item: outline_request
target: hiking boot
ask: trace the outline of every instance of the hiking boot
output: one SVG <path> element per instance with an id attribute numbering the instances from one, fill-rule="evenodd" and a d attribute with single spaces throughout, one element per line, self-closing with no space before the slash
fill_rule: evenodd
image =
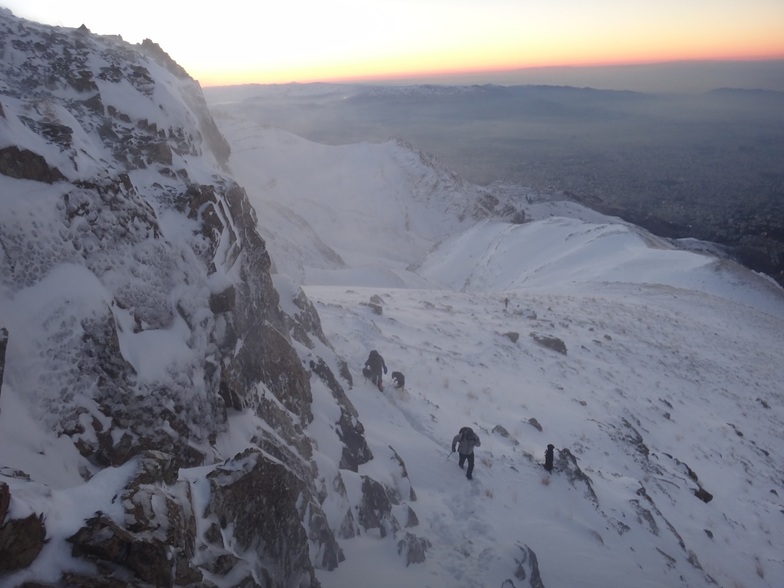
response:
<path id="1" fill-rule="evenodd" d="M 467 474 L 466 476 L 468 480 L 472 480 L 473 479 L 471 474 Z"/>

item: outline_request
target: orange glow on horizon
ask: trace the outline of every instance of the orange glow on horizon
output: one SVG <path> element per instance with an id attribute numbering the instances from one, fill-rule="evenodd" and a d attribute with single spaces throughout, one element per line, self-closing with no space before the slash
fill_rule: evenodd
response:
<path id="1" fill-rule="evenodd" d="M 693 61 L 736 61 L 784 59 L 783 22 L 775 18 L 761 23 L 742 11 L 733 14 L 734 18 L 714 19 L 709 12 L 699 13 L 703 26 L 696 26 L 697 20 L 682 21 L 670 14 L 652 14 L 645 7 L 625 5 L 625 14 L 606 15 L 588 12 L 585 21 L 575 18 L 558 20 L 556 35 L 553 21 L 538 19 L 536 13 L 527 14 L 528 21 L 497 20 L 495 34 L 489 37 L 478 28 L 463 29 L 464 35 L 457 37 L 448 34 L 412 37 L 404 43 L 374 45 L 366 35 L 353 44 L 340 44 L 339 51 L 314 43 L 295 55 L 283 52 L 263 65 L 249 68 L 250 63 L 227 68 L 213 62 L 208 70 L 195 63 L 185 68 L 205 86 L 257 83 L 390 81 L 454 75 L 487 74 L 537 68 L 614 66 Z"/>
<path id="2" fill-rule="evenodd" d="M 119 35 L 132 44 L 152 39 L 204 86 L 327 81 L 391 80 L 553 67 L 588 67 L 694 61 L 731 61 L 784 58 L 784 0 L 754 0 L 718 2 L 711 0 L 659 0 L 655 2 L 560 0 L 556 2 L 527 2 L 507 0 L 344 0 L 334 3 L 312 0 L 293 2 L 229 2 L 211 8 L 196 5 L 184 11 L 179 3 L 156 0 L 137 0 L 124 11 L 107 10 L 105 1 L 95 0 L 0 0 L 18 16 L 58 26 L 77 28 L 83 24 L 96 34 Z"/>
<path id="3" fill-rule="evenodd" d="M 455 75 L 489 75 L 515 71 L 551 68 L 578 68 L 627 66 L 696 61 L 753 61 L 784 60 L 784 47 L 769 50 L 751 51 L 694 52 L 688 53 L 669 52 L 649 55 L 643 54 L 622 58 L 587 54 L 578 59 L 500 60 L 493 62 L 482 62 L 471 60 L 461 63 L 441 63 L 421 59 L 418 64 L 407 60 L 397 62 L 393 60 L 355 64 L 324 65 L 319 67 L 306 67 L 265 71 L 261 72 L 227 68 L 202 72 L 194 70 L 191 75 L 204 87 L 251 84 L 273 84 L 326 82 L 331 83 L 374 82 L 445 77 Z"/>

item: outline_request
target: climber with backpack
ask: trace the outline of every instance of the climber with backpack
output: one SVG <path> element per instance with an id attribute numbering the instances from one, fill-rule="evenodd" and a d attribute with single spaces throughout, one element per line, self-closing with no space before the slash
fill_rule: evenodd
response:
<path id="1" fill-rule="evenodd" d="M 383 392 L 382 375 L 382 369 L 384 374 L 388 372 L 383 358 L 376 350 L 372 350 L 369 355 L 368 359 L 366 361 L 362 371 L 365 378 L 370 379 L 373 384 L 378 387 L 379 391 Z"/>
<path id="2" fill-rule="evenodd" d="M 479 438 L 470 427 L 462 427 L 457 435 L 453 438 L 452 445 L 452 454 L 457 447 L 459 456 L 458 465 L 462 470 L 466 461 L 468 462 L 468 466 L 466 474 L 467 479 L 471 480 L 474 467 L 474 447 L 482 446 Z"/>

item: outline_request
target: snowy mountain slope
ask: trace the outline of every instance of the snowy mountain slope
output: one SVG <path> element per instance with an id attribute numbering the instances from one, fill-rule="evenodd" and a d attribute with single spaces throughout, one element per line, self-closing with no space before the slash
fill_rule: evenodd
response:
<path id="1" fill-rule="evenodd" d="M 380 145 L 367 143 L 334 147 L 316 144 L 282 131 L 245 120 L 226 117 L 217 119 L 224 134 L 231 137 L 233 171 L 240 183 L 246 187 L 259 213 L 262 233 L 269 238 L 269 247 L 278 270 L 306 283 L 331 279 L 350 284 L 355 279 L 343 272 L 320 271 L 372 266 L 378 270 L 377 282 L 391 287 L 418 279 L 405 271 L 409 264 L 420 259 L 438 242 L 458 230 L 472 225 L 477 217 L 514 217 L 517 210 L 500 202 L 484 189 L 466 183 L 426 155 L 415 151 L 410 146 L 391 140 Z M 280 227 L 273 234 L 270 227 Z"/>
<path id="2" fill-rule="evenodd" d="M 323 287 L 308 287 L 334 345 L 354 360 L 357 371 L 369 347 L 379 348 L 390 367 L 406 373 L 407 395 L 403 400 L 388 386 L 383 397 L 368 384 L 358 383 L 349 395 L 365 419 L 372 451 L 390 444 L 405 460 L 418 497 L 416 513 L 434 547 L 420 570 L 395 570 L 389 585 L 458 586 L 497 586 L 514 572 L 508 553 L 521 543 L 535 551 L 545 586 L 627 586 L 630 573 L 638 586 L 711 586 L 708 574 L 721 585 L 774 586 L 782 576 L 781 531 L 772 523 L 780 515 L 781 501 L 771 490 L 780 491 L 781 406 L 775 382 L 781 375 L 777 348 L 760 355 L 756 341 L 781 342 L 781 327 L 762 314 L 750 325 L 747 317 L 717 323 L 715 316 L 683 317 L 684 307 L 705 305 L 704 297 L 636 289 L 583 297 L 553 293 L 504 292 L 511 302 L 507 310 L 499 294 Z M 447 456 L 450 439 L 461 425 L 472 425 L 482 438 L 473 488 Z M 596 502 L 563 472 L 547 476 L 539 464 L 548 441 L 575 454 L 581 470 L 590 477 Z M 362 585 L 372 571 L 351 562 L 351 546 L 347 544 L 348 562 L 333 573 L 319 576 L 325 586 Z M 527 335 L 530 331 L 554 333 L 567 343 L 568 356 L 540 347 Z M 375 316 L 360 304 L 374 293 L 384 299 L 384 316 Z M 732 305 L 713 300 L 711 311 L 724 316 L 735 314 Z M 692 493 L 702 485 L 715 498 L 704 505 Z M 501 335 L 511 329 L 522 333 L 516 344 Z M 767 579 L 754 578 L 758 559 Z M 499 425 L 509 432 L 511 439 L 493 431 Z M 541 432 L 527 422 L 533 417 L 544 428 Z M 698 475 L 698 486 L 682 464 Z M 700 563 L 704 573 L 687 561 Z"/>
<path id="3" fill-rule="evenodd" d="M 314 568 L 335 568 L 344 557 L 336 538 L 353 536 L 371 524 L 369 490 L 386 488 L 371 476 L 353 476 L 359 464 L 371 459 L 358 415 L 344 391 L 352 376 L 324 336 L 314 307 L 295 283 L 270 276 L 271 261 L 247 195 L 225 168 L 229 147 L 216 128 L 197 83 L 151 41 L 134 47 L 116 37 L 98 37 L 86 30 L 49 27 L 17 18 L 0 8 L 0 318 L 3 378 L 0 400 L 0 586 L 265 586 L 318 585 Z M 417 535 L 392 529 L 401 546 L 416 545 Z M 398 486 L 393 474 L 378 467 L 391 492 Z M 385 522 L 403 528 L 396 517 L 407 513 L 388 513 Z"/>
<path id="4" fill-rule="evenodd" d="M 215 128 L 195 83 L 152 43 L 134 47 L 119 40 L 20 21 L 0 9 L 0 245 L 0 326 L 10 326 L 0 407 L 0 585 L 281 586 L 779 586 L 782 582 L 782 431 L 781 292 L 759 277 L 663 243 L 632 227 L 516 189 L 497 192 L 469 186 L 429 157 L 397 142 L 328 148 L 227 117 L 220 122 L 234 152 L 227 172 L 228 147 Z M 358 375 L 371 347 L 408 376 L 406 391 L 377 391 Z M 481 435 L 475 479 L 469 483 L 448 453 L 452 436 L 466 423 Z M 538 463 L 548 441 L 559 447 L 556 471 L 547 475 Z"/>
<path id="5" fill-rule="evenodd" d="M 286 153 L 297 177 L 287 179 L 264 145 L 279 132 L 267 128 L 238 136 L 239 123 L 217 120 L 235 150 L 230 165 L 247 186 L 264 225 L 266 205 L 286 207 L 308 219 L 308 228 L 326 245 L 341 243 L 342 266 L 298 273 L 332 343 L 358 375 L 369 349 L 379 349 L 390 369 L 406 373 L 404 393 L 388 386 L 382 394 L 360 379 L 348 393 L 363 418 L 371 451 L 379 457 L 394 449 L 405 461 L 415 495 L 420 534 L 430 542 L 425 562 L 402 568 L 391 543 L 367 534 L 341 543 L 348 559 L 335 570 L 318 574 L 323 586 L 538 586 L 529 567 L 523 580 L 515 562 L 531 561 L 527 548 L 535 554 L 541 581 L 545 586 L 778 586 L 784 579 L 781 472 L 784 413 L 780 384 L 784 375 L 784 295 L 774 283 L 725 260 L 679 249 L 632 226 L 567 203 L 541 202 L 532 196 L 524 208 L 531 223 L 516 225 L 494 220 L 462 222 L 456 216 L 436 218 L 418 202 L 411 184 L 391 184 L 404 174 L 368 173 L 367 157 L 350 186 L 330 176 L 330 157 L 341 158 L 341 167 L 360 160 L 354 150 L 383 152 L 390 144 L 331 148 L 287 138 L 299 147 Z M 314 214 L 302 188 L 302 175 L 319 180 L 319 211 L 358 207 L 358 216 L 390 203 L 375 200 L 379 193 L 393 195 L 408 214 L 385 217 L 377 239 L 369 244 L 351 214 Z M 463 424 L 475 427 L 482 439 L 474 482 L 468 482 L 448 455 L 451 438 Z M 442 223 L 443 233 L 429 234 L 431 249 L 408 247 L 422 235 L 404 224 L 406 216 Z M 548 442 L 557 446 L 561 469 L 548 475 L 540 465 Z M 407 266 L 403 281 L 380 282 L 378 273 Z M 279 270 L 319 264 L 305 256 L 278 263 Z M 563 341 L 565 355 L 537 343 L 533 335 Z M 400 257 L 363 255 L 381 242 Z M 271 245 L 281 236 L 273 223 L 265 226 Z M 252 174 L 276 176 L 275 181 L 254 183 Z M 381 299 L 382 315 L 375 314 L 367 302 Z M 303 250 L 292 248 L 272 255 L 297 256 Z M 373 471 L 371 461 L 358 471 Z"/>
<path id="6" fill-rule="evenodd" d="M 598 224 L 565 217 L 552 217 L 522 225 L 494 222 L 481 223 L 441 243 L 416 270 L 419 275 L 447 284 L 453 289 L 469 291 L 552 288 L 554 282 L 561 289 L 585 290 L 588 284 L 599 283 L 649 284 L 699 292 L 728 299 L 782 318 L 782 289 L 770 280 L 753 273 L 730 261 L 678 248 L 670 241 L 656 238 L 635 226 L 606 219 Z"/>

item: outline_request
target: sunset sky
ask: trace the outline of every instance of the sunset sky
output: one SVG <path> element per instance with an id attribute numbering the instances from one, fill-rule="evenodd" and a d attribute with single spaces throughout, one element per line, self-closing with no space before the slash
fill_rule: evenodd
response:
<path id="1" fill-rule="evenodd" d="M 95 34 L 120 34 L 126 41 L 137 43 L 148 37 L 157 43 L 204 86 L 247 83 L 270 83 L 390 79 L 398 77 L 550 66 L 609 65 L 689 60 L 784 59 L 784 0 L 435 0 L 223 0 L 207 2 L 196 0 L 135 0 L 123 3 L 100 0 L 0 0 L 0 4 L 22 18 L 65 27 L 87 26 Z"/>

